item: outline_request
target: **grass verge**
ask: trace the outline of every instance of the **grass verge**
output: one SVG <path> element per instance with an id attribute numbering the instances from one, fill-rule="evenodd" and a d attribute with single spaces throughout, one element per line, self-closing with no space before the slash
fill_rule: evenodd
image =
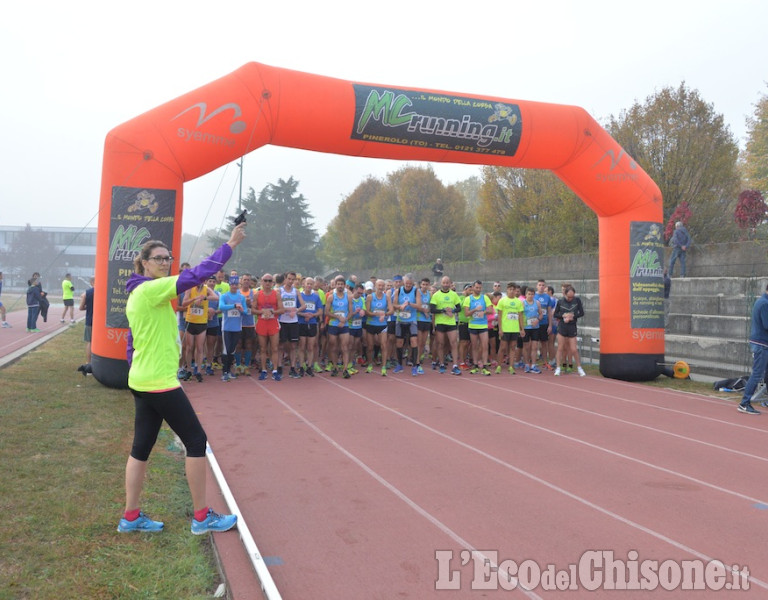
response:
<path id="1" fill-rule="evenodd" d="M 109 389 L 77 373 L 71 357 L 82 355 L 82 325 L 78 325 L 0 371 L 0 461 L 3 466 L 0 507 L 6 521 L 0 531 L 0 600 L 81 598 L 104 599 L 211 598 L 219 579 L 208 537 L 190 535 L 190 498 L 184 475 L 183 455 L 172 449 L 172 433 L 164 428 L 150 460 L 142 504 L 143 510 L 165 522 L 165 531 L 159 534 L 118 534 L 116 528 L 124 503 L 124 468 L 132 438 L 133 402 L 128 391 Z"/>

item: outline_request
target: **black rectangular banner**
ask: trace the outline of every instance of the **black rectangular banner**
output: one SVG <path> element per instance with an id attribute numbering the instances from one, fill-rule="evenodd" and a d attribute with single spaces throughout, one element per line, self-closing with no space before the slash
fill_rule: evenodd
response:
<path id="1" fill-rule="evenodd" d="M 520 140 L 522 129 L 521 111 L 518 105 L 491 101 L 486 99 L 461 97 L 435 93 L 404 90 L 355 84 L 355 119 L 351 138 L 357 140 L 472 153 L 512 156 L 516 153 Z"/>
<path id="2" fill-rule="evenodd" d="M 106 317 L 106 326 L 113 328 L 128 328 L 128 323 L 125 311 L 128 296 L 125 291 L 126 281 L 134 271 L 133 260 L 147 240 L 160 240 L 172 249 L 175 214 L 176 190 L 163 190 L 114 186 L 112 190 L 112 209 L 110 223 Z"/>
<path id="3" fill-rule="evenodd" d="M 630 300 L 631 328 L 664 328 L 663 283 L 663 264 L 664 248 L 662 240 L 662 228 L 660 223 L 650 222 L 632 222 L 630 233 Z"/>

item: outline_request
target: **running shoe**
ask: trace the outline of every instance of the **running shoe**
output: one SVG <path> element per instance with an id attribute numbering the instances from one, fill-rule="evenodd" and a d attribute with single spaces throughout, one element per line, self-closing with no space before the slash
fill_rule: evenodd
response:
<path id="1" fill-rule="evenodd" d="M 157 532 L 162 530 L 164 526 L 164 523 L 159 521 L 154 521 L 142 512 L 140 512 L 138 518 L 132 521 L 122 518 L 120 520 L 117 528 L 118 532 L 124 533 L 131 532 Z"/>
<path id="2" fill-rule="evenodd" d="M 2 323 L 2 328 L 11 328 L 12 326 L 11 324 L 6 321 Z"/>
<path id="3" fill-rule="evenodd" d="M 282 379 L 282 375 L 279 371 L 275 370 L 272 373 L 272 379 L 279 382 Z"/>
<path id="4" fill-rule="evenodd" d="M 393 372 L 396 374 L 401 372 L 404 370 L 401 364 L 397 364 L 394 369 Z"/>
<path id="5" fill-rule="evenodd" d="M 267 379 L 268 375 L 266 370 L 262 370 L 259 375 L 258 380 L 263 381 Z"/>
<path id="6" fill-rule="evenodd" d="M 554 372 L 554 376 L 561 376 L 561 369 L 558 365 L 558 367 L 556 367 Z"/>
<path id="7" fill-rule="evenodd" d="M 366 373 L 368 373 L 369 374 L 373 372 L 373 365 L 371 364 L 370 363 L 366 369 Z"/>
<path id="8" fill-rule="evenodd" d="M 351 375 L 349 369 L 344 369 L 342 373 L 342 377 L 345 379 L 347 379 L 351 378 Z"/>
<path id="9" fill-rule="evenodd" d="M 737 409 L 741 412 L 748 414 L 752 414 L 756 415 L 761 414 L 759 410 L 758 412 L 751 404 L 752 403 L 749 403 L 745 404 L 740 404 Z"/>
<path id="10" fill-rule="evenodd" d="M 214 375 L 214 371 L 212 367 L 211 366 L 207 366 L 209 367 L 206 367 L 206 373 L 208 376 L 212 376 Z"/>
<path id="11" fill-rule="evenodd" d="M 537 365 L 532 365 L 530 369 L 530 372 L 536 374 L 541 374 L 542 372 Z"/>
<path id="12" fill-rule="evenodd" d="M 386 376 L 387 374 L 387 368 L 386 366 L 382 366 L 381 369 L 381 376 Z"/>
<path id="13" fill-rule="evenodd" d="M 419 375 L 423 375 L 424 374 L 424 370 L 422 366 L 420 365 L 418 365 L 417 368 L 417 372 Z"/>
<path id="14" fill-rule="evenodd" d="M 516 373 L 515 368 L 512 366 L 510 366 L 508 370 L 510 375 L 515 375 Z"/>
<path id="15" fill-rule="evenodd" d="M 345 370 L 348 371 L 350 375 L 353 375 L 358 373 L 359 372 L 354 366 L 350 366 Z"/>
<path id="16" fill-rule="evenodd" d="M 224 373 L 221 377 L 221 381 L 224 382 L 228 382 L 230 378 L 229 373 Z"/>
<path id="17" fill-rule="evenodd" d="M 322 372 L 322 368 L 320 366 L 316 361 L 313 365 L 312 370 L 313 368 L 314 373 L 320 373 Z"/>
<path id="18" fill-rule="evenodd" d="M 496 375 L 497 374 L 501 374 L 502 373 L 502 369 L 501 365 L 498 365 L 495 370 Z"/>
<path id="19" fill-rule="evenodd" d="M 478 367 L 474 367 L 468 371 L 470 372 L 468 373 L 472 374 L 476 374 L 479 372 L 479 368 Z"/>
<path id="20" fill-rule="evenodd" d="M 525 373 L 529 373 L 531 372 L 531 368 L 528 364 L 524 365 L 524 371 Z"/>
<path id="21" fill-rule="evenodd" d="M 192 373 L 184 368 L 180 368 L 177 374 L 177 378 L 181 381 L 186 381 L 190 379 L 192 375 Z"/>
<path id="22" fill-rule="evenodd" d="M 438 363 L 436 361 L 432 361 L 432 368 L 433 370 L 437 370 L 438 368 Z"/>
<path id="23" fill-rule="evenodd" d="M 455 365 L 452 367 L 451 374 L 454 375 L 460 376 L 462 374 L 460 369 L 458 366 Z"/>
<path id="24" fill-rule="evenodd" d="M 198 382 L 203 382 L 203 378 L 202 374 L 198 372 L 194 374 L 195 377 Z"/>
<path id="25" fill-rule="evenodd" d="M 238 376 L 236 373 L 232 372 L 230 372 L 229 377 L 231 380 L 235 380 L 239 377 Z"/>
<path id="26" fill-rule="evenodd" d="M 524 362 L 522 361 L 520 361 L 514 364 L 515 369 L 516 368 L 523 368 L 526 366 Z"/>
<path id="27" fill-rule="evenodd" d="M 586 374 L 582 367 L 580 365 L 578 368 L 577 366 L 577 371 L 579 375 L 579 376 L 583 377 L 587 375 Z"/>
<path id="28" fill-rule="evenodd" d="M 330 362 L 325 367 L 326 372 L 331 372 L 335 370 L 334 364 Z"/>
<path id="29" fill-rule="evenodd" d="M 315 375 L 313 369 L 308 366 L 308 367 L 305 368 L 305 373 L 310 377 L 314 377 Z"/>
<path id="30" fill-rule="evenodd" d="M 482 375 L 486 376 L 490 376 L 491 374 L 491 370 L 490 372 L 487 368 L 483 368 L 481 371 Z"/>
<path id="31" fill-rule="evenodd" d="M 445 365 L 440 363 L 438 371 L 440 374 L 444 374 L 446 371 L 447 370 Z"/>
<path id="32" fill-rule="evenodd" d="M 413 366 L 411 370 L 411 375 L 413 376 L 417 376 L 419 375 L 418 371 L 418 367 L 414 366 Z"/>
<path id="33" fill-rule="evenodd" d="M 221 532 L 230 530 L 237 524 L 237 515 L 222 515 L 215 512 L 209 508 L 206 518 L 201 522 L 193 518 L 191 525 L 191 532 L 196 535 L 201 535 L 210 532 Z"/>
<path id="34" fill-rule="evenodd" d="M 335 377 L 338 375 L 338 371 L 336 368 L 332 368 L 330 373 L 331 375 L 331 377 Z"/>
<path id="35" fill-rule="evenodd" d="M 291 367 L 289 373 L 289 378 L 293 378 L 295 379 L 300 377 L 298 373 L 296 372 L 295 368 Z"/>

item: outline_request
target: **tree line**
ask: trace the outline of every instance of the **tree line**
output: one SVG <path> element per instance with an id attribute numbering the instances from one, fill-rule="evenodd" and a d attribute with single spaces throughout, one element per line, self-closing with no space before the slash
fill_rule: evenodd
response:
<path id="1" fill-rule="evenodd" d="M 266 187 L 257 197 L 252 189 L 242 203 L 253 215 L 254 227 L 259 228 L 251 248 L 243 248 L 238 259 L 254 268 L 289 267 L 312 273 L 321 267 L 354 270 L 393 265 L 425 265 L 439 256 L 445 261 L 453 261 L 595 252 L 599 241 L 596 215 L 561 181 L 550 171 L 484 166 L 480 175 L 452 185 L 444 185 L 429 167 L 406 166 L 381 179 L 368 177 L 343 199 L 324 236 L 318 236 L 306 201 L 298 192 L 298 182 L 291 178 Z M 665 235 L 670 238 L 675 220 L 682 220 L 699 244 L 768 238 L 766 195 L 768 191 L 768 95 L 763 94 L 755 105 L 755 114 L 747 120 L 748 136 L 743 154 L 723 117 L 698 92 L 682 83 L 676 87 L 666 87 L 602 123 L 608 132 L 658 185 L 663 195 Z M 232 222 L 212 242 L 226 239 Z"/>

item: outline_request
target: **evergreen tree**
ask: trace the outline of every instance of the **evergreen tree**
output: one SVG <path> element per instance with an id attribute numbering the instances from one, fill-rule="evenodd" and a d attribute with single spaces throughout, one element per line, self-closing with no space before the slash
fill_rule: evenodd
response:
<path id="1" fill-rule="evenodd" d="M 247 210 L 247 237 L 239 246 L 231 263 L 231 268 L 259 276 L 266 272 L 279 273 L 291 270 L 307 274 L 316 274 L 321 266 L 317 258 L 318 235 L 313 225 L 313 218 L 308 209 L 308 202 L 297 192 L 299 183 L 291 176 L 287 181 L 278 178 L 277 184 L 269 184 L 261 190 L 257 198 L 253 188 L 249 188 L 248 194 L 242 201 L 243 208 Z M 234 225 L 235 214 L 221 234 L 211 241 L 217 246 L 227 240 Z"/>

